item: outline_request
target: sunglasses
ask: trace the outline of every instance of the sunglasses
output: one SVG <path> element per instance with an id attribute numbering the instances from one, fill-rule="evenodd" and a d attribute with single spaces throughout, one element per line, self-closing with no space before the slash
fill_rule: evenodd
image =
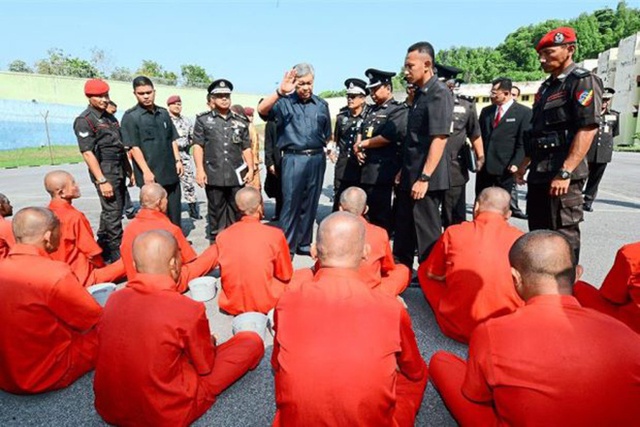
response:
<path id="1" fill-rule="evenodd" d="M 359 97 L 360 96 L 362 95 L 351 94 L 347 94 L 349 95 L 346 95 L 347 99 L 355 99 Z"/>

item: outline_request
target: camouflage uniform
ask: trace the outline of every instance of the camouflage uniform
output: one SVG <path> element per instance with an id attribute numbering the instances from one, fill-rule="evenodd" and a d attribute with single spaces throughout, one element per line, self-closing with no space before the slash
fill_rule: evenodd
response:
<path id="1" fill-rule="evenodd" d="M 193 124 L 189 119 L 182 115 L 177 117 L 172 115 L 171 117 L 180 137 L 177 141 L 181 160 L 184 168 L 184 172 L 180 179 L 182 188 L 182 193 L 185 201 L 190 204 L 197 203 L 195 183 L 195 170 L 189 150 L 193 144 L 192 140 Z"/>

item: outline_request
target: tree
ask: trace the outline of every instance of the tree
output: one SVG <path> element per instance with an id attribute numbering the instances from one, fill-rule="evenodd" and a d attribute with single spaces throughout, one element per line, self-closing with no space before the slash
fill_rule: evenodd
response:
<path id="1" fill-rule="evenodd" d="M 32 73 L 33 73 L 33 69 L 28 66 L 25 61 L 19 60 L 14 60 L 9 64 L 8 69 L 11 72 Z"/>
<path id="2" fill-rule="evenodd" d="M 102 75 L 106 76 L 110 74 L 113 68 L 113 60 L 111 56 L 102 49 L 94 46 L 91 50 L 91 58 L 90 62 Z"/>
<path id="3" fill-rule="evenodd" d="M 165 71 L 161 65 L 154 61 L 150 60 L 143 60 L 141 65 L 136 74 L 143 75 L 156 80 L 161 84 L 172 85 L 176 85 L 177 83 L 178 77 L 176 73 L 169 71 Z"/>
<path id="4" fill-rule="evenodd" d="M 36 64 L 36 69 L 38 73 L 43 74 L 67 76 L 86 78 L 93 78 L 102 76 L 100 72 L 88 61 L 66 55 L 62 49 L 52 48 L 47 51 L 49 57 L 44 59 L 39 60 Z"/>
<path id="5" fill-rule="evenodd" d="M 131 81 L 133 80 L 133 76 L 131 72 L 128 68 L 124 67 L 116 67 L 113 71 L 110 76 L 111 79 L 121 81 Z"/>
<path id="6" fill-rule="evenodd" d="M 208 75 L 203 67 L 196 65 L 186 64 L 181 66 L 181 74 L 183 81 L 184 86 L 193 87 L 197 87 L 201 88 L 205 87 L 214 79 Z"/>

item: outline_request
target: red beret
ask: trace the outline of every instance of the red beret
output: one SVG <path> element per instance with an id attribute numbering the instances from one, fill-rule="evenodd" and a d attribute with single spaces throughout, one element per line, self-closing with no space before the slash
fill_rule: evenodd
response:
<path id="1" fill-rule="evenodd" d="M 90 96 L 95 96 L 102 95 L 108 93 L 110 89 L 108 84 L 102 80 L 98 79 L 91 79 L 86 81 L 84 88 L 85 95 Z"/>
<path id="2" fill-rule="evenodd" d="M 179 102 L 181 102 L 181 100 L 180 96 L 176 95 L 171 95 L 167 100 L 167 105 L 170 105 Z"/>
<path id="3" fill-rule="evenodd" d="M 244 114 L 249 117 L 249 116 L 253 116 L 254 112 L 254 109 L 250 107 L 245 107 L 244 110 Z"/>
<path id="4" fill-rule="evenodd" d="M 540 52 L 539 51 L 544 48 L 552 46 L 557 46 L 572 43 L 576 43 L 577 39 L 576 34 L 573 28 L 567 27 L 560 27 L 550 31 L 541 38 L 536 47 L 536 51 Z"/>

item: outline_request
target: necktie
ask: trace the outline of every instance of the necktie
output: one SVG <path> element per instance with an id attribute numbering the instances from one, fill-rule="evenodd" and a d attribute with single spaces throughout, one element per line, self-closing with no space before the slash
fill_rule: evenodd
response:
<path id="1" fill-rule="evenodd" d="M 502 106 L 498 106 L 498 110 L 496 115 L 494 119 L 493 125 L 494 129 L 499 123 L 501 119 L 502 113 Z"/>

